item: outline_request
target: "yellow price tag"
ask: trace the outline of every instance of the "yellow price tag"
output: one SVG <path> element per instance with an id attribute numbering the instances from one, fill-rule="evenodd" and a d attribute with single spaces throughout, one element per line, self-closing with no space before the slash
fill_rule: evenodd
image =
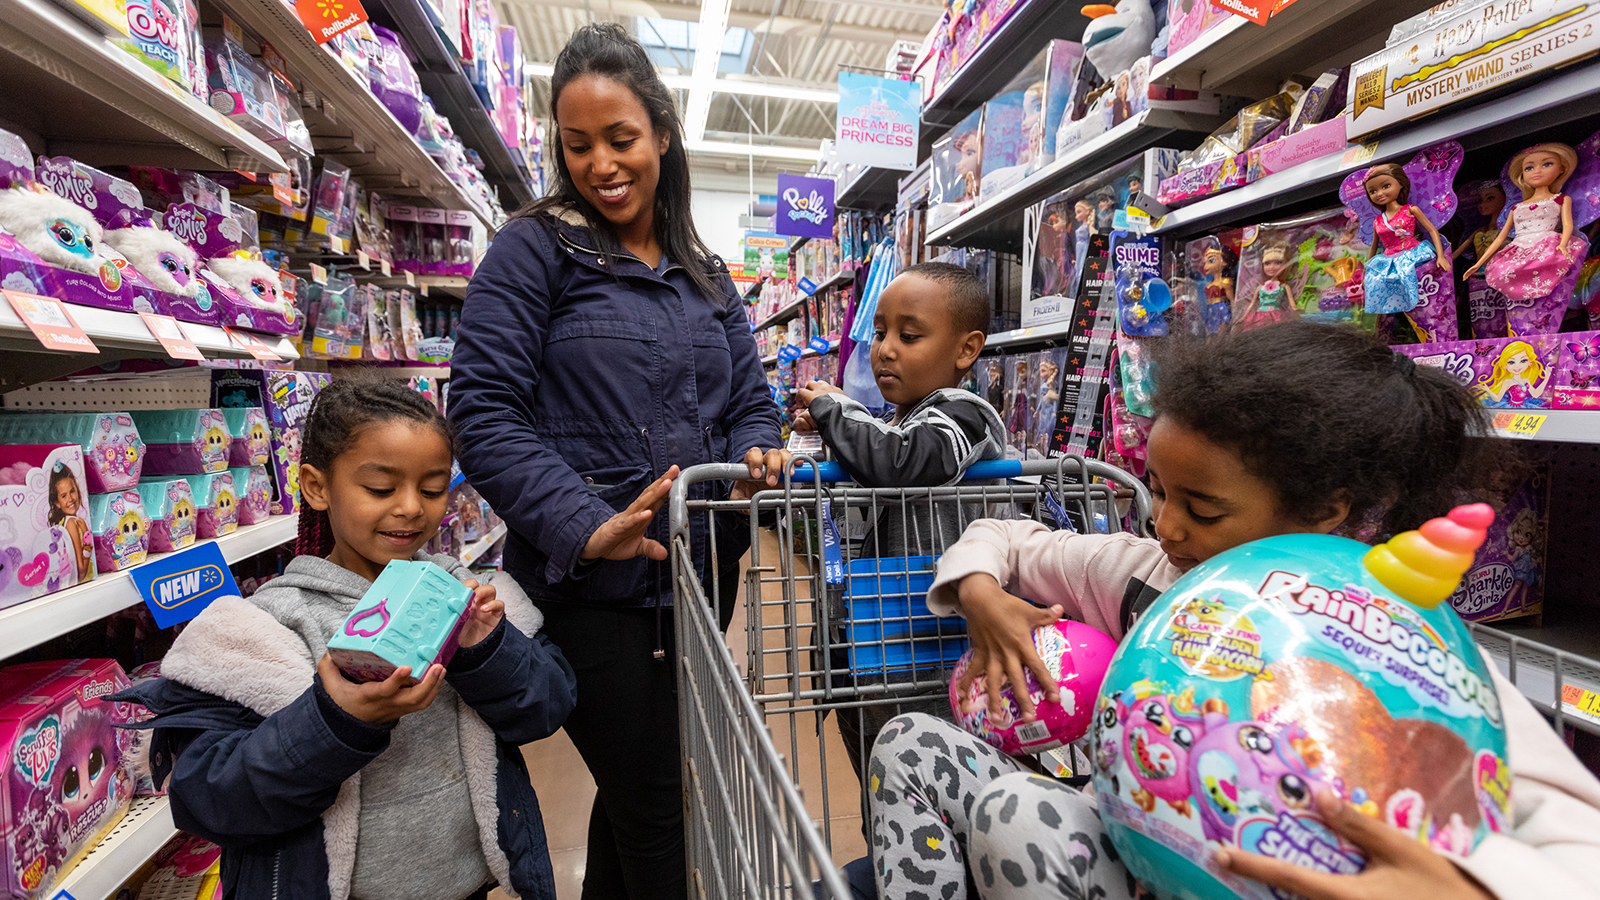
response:
<path id="1" fill-rule="evenodd" d="M 370 259 L 366 251 L 358 250 L 357 255 L 357 265 L 364 270 L 371 270 Z"/>
<path id="2" fill-rule="evenodd" d="M 1492 423 L 1495 430 L 1507 435 L 1535 437 L 1549 416 L 1543 414 L 1502 412 L 1495 415 Z"/>
<path id="3" fill-rule="evenodd" d="M 1569 684 L 1563 684 L 1562 689 L 1562 696 L 1563 706 L 1576 713 L 1600 720 L 1600 695 Z"/>
<path id="4" fill-rule="evenodd" d="M 1377 154 L 1379 142 L 1375 140 L 1365 143 L 1347 147 L 1342 158 L 1342 165 L 1355 165 L 1363 163 L 1372 158 Z"/>
<path id="5" fill-rule="evenodd" d="M 387 277 L 391 276 L 392 268 L 390 261 L 386 260 L 380 260 L 380 269 L 383 276 Z"/>
<path id="6" fill-rule="evenodd" d="M 310 264 L 311 279 L 313 283 L 327 285 L 327 271 L 325 267 L 315 263 Z"/>

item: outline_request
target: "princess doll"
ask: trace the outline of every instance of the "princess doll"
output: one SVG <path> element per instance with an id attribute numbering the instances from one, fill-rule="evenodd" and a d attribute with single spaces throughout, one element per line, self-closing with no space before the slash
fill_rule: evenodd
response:
<path id="1" fill-rule="evenodd" d="M 1490 374 L 1480 379 L 1476 389 L 1486 407 L 1519 408 L 1538 405 L 1534 402 L 1544 397 L 1553 372 L 1544 365 L 1533 346 L 1524 341 L 1509 341 L 1493 364 Z"/>
<path id="2" fill-rule="evenodd" d="M 1208 280 L 1204 289 L 1205 304 L 1203 317 L 1207 333 L 1215 334 L 1225 330 L 1231 320 L 1231 308 L 1235 298 L 1234 280 L 1227 275 L 1228 268 L 1226 254 L 1221 246 L 1213 245 L 1206 248 L 1203 255 L 1201 271 Z"/>
<path id="3" fill-rule="evenodd" d="M 1290 267 L 1291 249 L 1282 245 L 1272 245 L 1262 251 L 1261 266 L 1263 280 L 1256 293 L 1255 308 L 1244 315 L 1239 323 L 1242 328 L 1251 328 L 1287 320 L 1294 316 L 1289 306 L 1289 289 L 1281 278 Z"/>
<path id="4" fill-rule="evenodd" d="M 1420 208 L 1409 204 L 1411 182 L 1402 165 L 1390 163 L 1373 166 L 1362 181 L 1368 199 L 1380 211 L 1375 226 L 1376 238 L 1366 265 L 1363 285 L 1366 312 L 1377 314 L 1408 312 L 1422 304 L 1418 283 L 1418 270 L 1431 259 L 1447 272 L 1451 258 L 1446 252 L 1437 230 Z M 1414 234 L 1420 223 L 1431 238 L 1431 245 L 1419 242 Z"/>
<path id="5" fill-rule="evenodd" d="M 1523 201 L 1515 205 L 1500 232 L 1467 274 L 1468 278 L 1487 262 L 1487 282 L 1516 305 L 1527 305 L 1551 293 L 1577 262 L 1570 250 L 1574 229 L 1571 199 L 1559 192 L 1577 166 L 1577 154 L 1571 146 L 1545 142 L 1514 156 L 1510 168 L 1513 181 L 1523 194 Z M 1514 227 L 1517 234 L 1501 253 L 1497 253 Z"/>

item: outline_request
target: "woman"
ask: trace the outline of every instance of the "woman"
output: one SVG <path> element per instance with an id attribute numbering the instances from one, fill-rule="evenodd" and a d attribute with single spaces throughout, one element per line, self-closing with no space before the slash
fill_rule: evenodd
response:
<path id="1" fill-rule="evenodd" d="M 576 31 L 555 62 L 551 91 L 557 152 L 553 190 L 501 228 L 470 286 L 455 352 L 451 415 L 458 428 L 462 471 L 510 525 L 504 564 L 546 616 L 545 630 L 577 670 L 578 705 L 565 726 L 599 787 L 589 826 L 584 898 L 680 898 L 686 895 L 679 740 L 666 523 L 659 510 L 678 467 L 728 460 L 730 449 L 746 459 L 753 477 L 775 486 L 781 470 L 780 427 L 746 317 L 725 267 L 699 239 L 691 219 L 688 165 L 678 111 L 642 47 L 617 25 L 588 25 Z M 715 538 L 725 626 L 750 526 L 723 516 Z M 693 523 L 691 552 L 702 583 L 711 589 L 710 545 L 703 519 Z M 690 496 L 728 495 L 728 486 L 701 485 Z"/>

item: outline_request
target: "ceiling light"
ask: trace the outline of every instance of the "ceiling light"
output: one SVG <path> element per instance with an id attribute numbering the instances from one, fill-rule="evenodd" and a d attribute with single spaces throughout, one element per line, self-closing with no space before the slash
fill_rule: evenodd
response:
<path id="1" fill-rule="evenodd" d="M 550 78 L 553 74 L 554 68 L 553 64 L 545 63 L 525 63 L 524 70 L 527 74 L 532 76 Z"/>
<path id="2" fill-rule="evenodd" d="M 690 139 L 684 144 L 690 154 L 699 154 L 778 159 L 806 162 L 814 162 L 820 159 L 820 149 L 770 145 L 745 144 L 730 142 Z"/>
<path id="3" fill-rule="evenodd" d="M 701 6 L 695 53 L 685 119 L 685 133 L 691 144 L 703 138 L 725 37 L 730 0 L 704 0 Z"/>
<path id="4" fill-rule="evenodd" d="M 821 89 L 789 84 L 719 78 L 712 81 L 711 92 L 836 104 L 839 100 L 838 90 Z M 694 85 L 693 76 L 675 73 L 660 73 L 661 78 L 666 87 L 675 90 L 692 90 Z M 553 75 L 553 65 L 548 63 L 528 63 L 523 67 L 530 76 L 549 78 Z"/>

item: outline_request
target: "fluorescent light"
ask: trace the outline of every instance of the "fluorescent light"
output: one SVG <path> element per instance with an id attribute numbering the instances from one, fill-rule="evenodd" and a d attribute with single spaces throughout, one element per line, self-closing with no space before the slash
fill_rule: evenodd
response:
<path id="1" fill-rule="evenodd" d="M 729 142 L 698 139 L 688 139 L 684 145 L 690 154 L 699 154 L 744 157 L 755 157 L 810 162 L 814 162 L 820 159 L 820 148 L 809 149 L 796 147 L 767 145 L 744 144 Z"/>
<path id="2" fill-rule="evenodd" d="M 702 0 L 689 95 L 686 106 L 685 129 L 686 136 L 691 145 L 703 139 L 725 36 L 730 0 Z"/>
<path id="3" fill-rule="evenodd" d="M 525 63 L 524 70 L 527 74 L 534 76 L 548 78 L 553 76 L 554 66 L 548 63 Z"/>
<path id="4" fill-rule="evenodd" d="M 839 100 L 838 90 L 819 89 L 797 85 L 759 81 L 749 81 L 718 78 L 711 82 L 711 92 L 784 99 L 802 100 L 836 104 Z M 695 83 L 692 76 L 675 73 L 661 73 L 660 78 L 669 89 L 680 90 L 693 90 Z M 524 67 L 525 71 L 532 76 L 549 78 L 553 75 L 553 65 L 546 63 L 527 63 Z"/>

